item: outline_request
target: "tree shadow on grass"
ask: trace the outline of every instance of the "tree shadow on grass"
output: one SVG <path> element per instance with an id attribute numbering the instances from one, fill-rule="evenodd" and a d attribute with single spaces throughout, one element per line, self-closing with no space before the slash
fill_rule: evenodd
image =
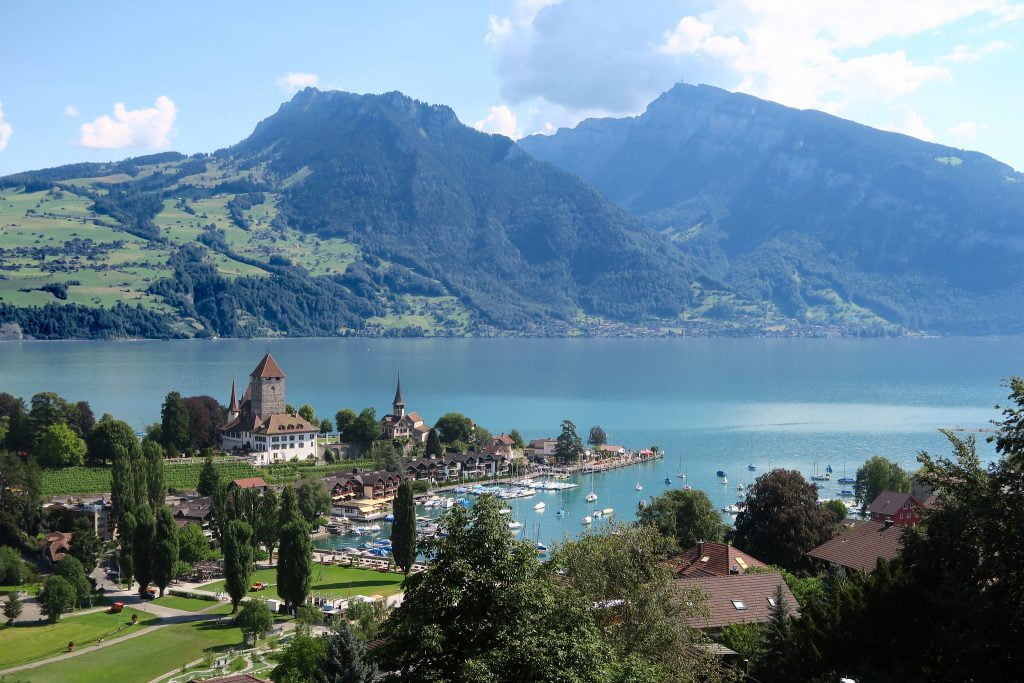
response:
<path id="1" fill-rule="evenodd" d="M 356 590 L 363 588 L 383 588 L 398 589 L 400 582 L 381 579 L 382 580 L 371 580 L 341 581 L 333 583 L 317 583 L 311 586 L 312 591 L 344 590 L 351 589 Z"/>

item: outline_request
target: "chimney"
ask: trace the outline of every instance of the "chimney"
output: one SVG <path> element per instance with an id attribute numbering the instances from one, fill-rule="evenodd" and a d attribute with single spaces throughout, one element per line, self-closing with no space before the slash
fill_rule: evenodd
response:
<path id="1" fill-rule="evenodd" d="M 698 558 L 703 557 L 704 553 L 704 541 L 702 540 L 698 542 Z"/>
<path id="2" fill-rule="evenodd" d="M 884 529 L 888 529 L 892 527 L 894 523 L 891 518 L 888 518 L 884 523 Z"/>

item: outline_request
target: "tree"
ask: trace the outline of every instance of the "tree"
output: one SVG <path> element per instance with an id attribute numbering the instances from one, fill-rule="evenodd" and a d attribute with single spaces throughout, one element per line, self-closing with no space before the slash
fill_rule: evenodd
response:
<path id="1" fill-rule="evenodd" d="M 34 535 L 39 531 L 42 514 L 42 500 L 40 492 L 40 472 L 33 459 L 24 459 L 14 454 L 0 452 L 0 545 L 22 546 L 24 534 Z"/>
<path id="2" fill-rule="evenodd" d="M 126 438 L 122 428 L 116 421 L 101 419 L 91 434 L 109 445 L 110 449 L 106 456 L 112 460 L 111 498 L 119 532 L 121 551 L 119 557 L 120 577 L 130 581 L 137 570 L 136 534 L 139 529 L 142 503 L 147 501 L 145 483 L 140 475 L 141 468 L 139 443 L 128 427 L 130 439 Z"/>
<path id="3" fill-rule="evenodd" d="M 769 661 L 782 658 L 792 638 L 791 625 L 791 620 L 789 616 L 789 608 L 781 586 L 777 586 L 774 595 L 774 604 L 771 608 L 771 617 L 764 629 L 763 649 L 764 653 L 762 659 Z"/>
<path id="4" fill-rule="evenodd" d="M 39 595 L 38 599 L 42 613 L 46 615 L 51 623 L 58 622 L 62 613 L 73 609 L 78 597 L 75 587 L 61 576 L 55 575 L 47 579 Z"/>
<path id="5" fill-rule="evenodd" d="M 353 634 L 346 620 L 338 620 L 331 634 L 325 637 L 324 671 L 327 681 L 334 683 L 370 683 L 374 678 L 375 668 L 368 658 L 364 643 Z"/>
<path id="6" fill-rule="evenodd" d="M 166 396 L 161 409 L 161 433 L 162 443 L 169 452 L 177 453 L 188 449 L 191 441 L 189 414 L 181 395 L 175 391 L 171 391 Z"/>
<path id="7" fill-rule="evenodd" d="M 590 429 L 587 444 L 594 447 L 602 446 L 607 444 L 607 436 L 605 430 L 597 424 Z"/>
<path id="8" fill-rule="evenodd" d="M 115 453 L 131 453 L 138 448 L 138 441 L 132 428 L 125 422 L 113 419 L 110 415 L 105 415 L 90 431 L 86 439 L 88 454 L 88 459 L 91 464 L 104 464 L 113 460 Z"/>
<path id="9" fill-rule="evenodd" d="M 326 644 L 324 639 L 311 636 L 304 630 L 296 635 L 284 650 L 277 654 L 278 663 L 271 673 L 271 678 L 277 683 L 323 683 L 327 680 L 324 673 Z"/>
<path id="10" fill-rule="evenodd" d="M 278 524 L 279 507 L 278 496 L 272 489 L 267 489 L 261 498 L 255 524 L 253 525 L 254 535 L 254 542 L 262 546 L 266 549 L 268 560 L 273 562 L 273 551 L 277 544 L 280 526 Z"/>
<path id="11" fill-rule="evenodd" d="M 8 624 L 13 624 L 23 611 L 23 604 L 16 590 L 13 592 L 9 593 L 3 609 L 3 614 L 8 620 Z"/>
<path id="12" fill-rule="evenodd" d="M 392 609 L 385 598 L 374 601 L 356 601 L 350 602 L 346 611 L 346 620 L 350 622 L 355 634 L 364 642 L 369 642 L 376 639 L 391 613 Z"/>
<path id="13" fill-rule="evenodd" d="M 146 496 L 151 506 L 156 508 L 164 505 L 167 493 L 164 469 L 164 458 L 159 443 L 145 439 L 142 444 L 142 453 L 146 466 L 145 470 L 146 478 Z"/>
<path id="14" fill-rule="evenodd" d="M 54 574 L 64 578 L 74 589 L 76 593 L 76 604 L 82 604 L 88 600 L 91 594 L 92 586 L 80 561 L 76 558 L 70 555 L 65 555 L 65 557 L 56 563 L 54 567 Z"/>
<path id="15" fill-rule="evenodd" d="M 277 591 L 288 607 L 293 609 L 304 603 L 310 589 L 312 570 L 312 544 L 308 527 L 302 520 L 289 522 L 281 528 L 279 547 L 277 573 Z"/>
<path id="16" fill-rule="evenodd" d="M 158 587 L 162 598 L 166 588 L 175 575 L 175 568 L 178 561 L 179 553 L 178 535 L 172 512 L 165 506 L 160 506 L 157 510 L 154 531 L 152 554 L 152 573 L 154 582 Z"/>
<path id="17" fill-rule="evenodd" d="M 54 392 L 42 392 L 33 396 L 30 401 L 30 409 L 29 418 L 31 425 L 33 438 L 36 442 L 48 428 L 58 423 L 66 421 L 70 406 L 64 399 Z"/>
<path id="18" fill-rule="evenodd" d="M 700 490 L 674 489 L 652 499 L 650 505 L 638 509 L 637 516 L 640 523 L 655 528 L 663 535 L 674 540 L 680 549 L 691 548 L 703 541 L 721 542 L 724 538 L 726 527 L 722 522 L 720 514 L 706 493 Z"/>
<path id="19" fill-rule="evenodd" d="M 466 444 L 471 442 L 473 435 L 473 422 L 467 417 L 458 413 L 447 413 L 437 420 L 434 427 L 438 432 L 441 442 L 446 445 L 450 445 L 458 442 Z"/>
<path id="20" fill-rule="evenodd" d="M 717 678 L 717 663 L 713 656 L 700 649 L 706 641 L 700 632 L 688 626 L 687 621 L 700 617 L 700 599 L 696 590 L 681 593 L 674 583 L 671 571 L 662 564 L 673 544 L 651 527 L 618 525 L 559 544 L 554 550 L 547 570 L 552 581 L 560 590 L 559 600 L 593 606 L 590 611 L 596 626 L 601 627 L 604 645 L 617 661 L 624 662 L 635 656 L 642 670 L 654 673 L 656 680 L 713 680 Z"/>
<path id="21" fill-rule="evenodd" d="M 331 497 L 323 480 L 319 479 L 305 479 L 299 483 L 296 489 L 296 499 L 299 510 L 304 520 L 313 528 L 317 527 L 321 516 L 329 512 L 331 508 Z"/>
<path id="22" fill-rule="evenodd" d="M 561 432 L 556 441 L 555 452 L 555 457 L 558 462 L 562 464 L 570 464 L 579 461 L 583 453 L 583 448 L 581 440 L 577 433 L 575 425 L 570 420 L 562 420 Z"/>
<path id="23" fill-rule="evenodd" d="M 525 447 L 525 442 L 519 431 L 517 429 L 513 429 L 509 432 L 509 436 L 513 442 L 513 447 L 518 450 L 523 450 Z"/>
<path id="24" fill-rule="evenodd" d="M 154 547 L 156 519 L 153 510 L 148 501 L 144 499 L 137 508 L 135 514 L 135 525 L 130 540 L 135 577 L 139 585 L 139 595 L 147 598 L 149 584 L 153 581 L 155 574 L 155 560 Z"/>
<path id="25" fill-rule="evenodd" d="M 747 490 L 746 507 L 737 517 L 731 540 L 740 548 L 765 562 L 796 570 L 808 566 L 806 552 L 831 538 L 834 528 L 834 515 L 819 505 L 817 488 L 806 481 L 799 471 L 778 469 L 760 476 Z"/>
<path id="26" fill-rule="evenodd" d="M 535 550 L 530 544 L 511 538 L 497 499 L 485 494 L 471 509 L 453 508 L 442 520 L 447 536 L 424 541 L 424 552 L 431 560 L 426 571 L 407 577 L 403 602 L 390 615 L 383 629 L 384 643 L 379 649 L 383 660 L 397 663 L 396 679 L 404 681 L 533 681 L 549 680 L 602 681 L 607 658 L 591 607 L 569 596 L 563 601 L 555 594 L 553 584 L 543 579 Z"/>
<path id="27" fill-rule="evenodd" d="M 333 427 L 332 423 L 329 419 L 325 418 L 320 420 L 319 425 L 319 432 L 321 436 L 325 436 L 330 433 Z"/>
<path id="28" fill-rule="evenodd" d="M 241 599 L 245 597 L 249 589 L 253 563 L 252 530 L 248 524 L 240 520 L 233 520 L 227 523 L 224 536 L 222 540 L 223 559 L 226 590 L 232 600 L 232 613 L 236 610 Z"/>
<path id="29" fill-rule="evenodd" d="M 95 531 L 93 523 L 87 518 L 79 516 L 74 519 L 72 530 L 72 537 L 68 554 L 77 558 L 86 569 L 87 573 L 96 567 L 97 559 L 102 551 L 103 543 Z"/>
<path id="30" fill-rule="evenodd" d="M 69 407 L 66 418 L 69 425 L 75 430 L 79 437 L 84 439 L 89 433 L 96 423 L 95 417 L 90 405 L 87 401 L 80 401 Z"/>
<path id="31" fill-rule="evenodd" d="M 848 514 L 848 510 L 841 500 L 831 499 L 822 503 L 822 507 L 828 510 L 835 518 L 837 524 L 845 520 Z"/>
<path id="32" fill-rule="evenodd" d="M 265 600 L 250 599 L 245 601 L 235 618 L 235 622 L 240 628 L 245 637 L 245 641 L 254 645 L 259 638 L 265 636 L 273 627 L 273 615 Z"/>
<path id="33" fill-rule="evenodd" d="M 350 443 L 355 443 L 368 444 L 377 439 L 382 435 L 382 429 L 376 417 L 375 409 L 371 408 L 366 408 L 346 427 L 341 436 L 342 441 Z"/>
<path id="34" fill-rule="evenodd" d="M 298 506 L 296 491 L 292 485 L 287 485 L 283 488 L 278 509 L 278 524 L 277 529 L 278 537 L 280 537 L 281 529 L 289 523 L 293 521 L 304 521 Z"/>
<path id="35" fill-rule="evenodd" d="M 213 457 L 209 455 L 205 459 L 198 478 L 197 492 L 201 495 L 208 496 L 212 495 L 221 488 L 221 482 L 219 473 L 214 464 Z"/>
<path id="36" fill-rule="evenodd" d="M 309 604 L 302 604 L 297 607 L 295 611 L 296 622 L 300 625 L 307 627 L 318 626 L 322 624 L 324 619 L 324 615 L 322 611 L 313 605 Z"/>
<path id="37" fill-rule="evenodd" d="M 854 489 L 857 501 L 861 506 L 862 510 L 872 503 L 882 491 L 908 492 L 911 490 L 910 475 L 897 464 L 881 456 L 874 456 L 858 469 Z"/>
<path id="38" fill-rule="evenodd" d="M 416 558 L 416 513 L 411 482 L 403 479 L 399 485 L 393 508 L 394 517 L 391 534 L 391 549 L 396 564 L 407 576 Z"/>
<path id="39" fill-rule="evenodd" d="M 226 416 L 219 403 L 214 397 L 204 395 L 183 398 L 183 403 L 188 415 L 190 445 L 192 449 L 199 451 L 203 449 L 217 446 L 220 442 L 219 428 L 224 425 Z"/>
<path id="40" fill-rule="evenodd" d="M 179 560 L 192 565 L 211 558 L 210 544 L 200 527 L 191 523 L 187 523 L 177 530 L 179 551 Z"/>
<path id="41" fill-rule="evenodd" d="M 25 583 L 28 575 L 27 566 L 20 554 L 16 549 L 6 546 L 0 546 L 0 584 L 15 585 L 20 585 Z"/>
<path id="42" fill-rule="evenodd" d="M 303 404 L 297 411 L 298 415 L 311 424 L 317 424 L 317 421 L 313 407 L 309 404 Z"/>
<path id="43" fill-rule="evenodd" d="M 428 434 L 426 444 L 426 455 L 429 457 L 441 457 L 444 453 L 444 448 L 440 440 L 437 428 L 431 428 Z"/>
<path id="44" fill-rule="evenodd" d="M 335 416 L 335 425 L 339 434 L 339 435 L 345 432 L 352 423 L 356 420 L 357 416 L 353 410 L 347 408 L 338 411 Z"/>
<path id="45" fill-rule="evenodd" d="M 65 467 L 80 466 L 84 464 L 87 449 L 86 444 L 72 428 L 63 422 L 58 422 L 45 428 L 38 438 L 34 451 L 36 456 L 41 464 L 51 467 Z"/>

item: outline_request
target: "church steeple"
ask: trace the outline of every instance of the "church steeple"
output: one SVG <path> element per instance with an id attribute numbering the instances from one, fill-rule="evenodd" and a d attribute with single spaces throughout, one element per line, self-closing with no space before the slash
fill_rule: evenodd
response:
<path id="1" fill-rule="evenodd" d="M 401 418 L 405 416 L 405 405 L 401 387 L 400 376 L 399 372 L 397 382 L 396 393 L 393 402 L 393 413 L 396 417 Z"/>
<path id="2" fill-rule="evenodd" d="M 239 408 L 236 396 L 236 391 L 235 382 L 233 378 L 232 383 L 230 401 L 228 409 L 228 422 L 235 420 L 239 415 Z"/>

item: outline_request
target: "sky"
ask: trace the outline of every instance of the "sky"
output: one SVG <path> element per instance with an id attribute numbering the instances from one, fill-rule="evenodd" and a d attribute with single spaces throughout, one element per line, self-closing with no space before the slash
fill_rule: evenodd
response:
<path id="1" fill-rule="evenodd" d="M 634 116 L 676 82 L 704 83 L 802 108 L 819 109 L 854 121 L 956 147 L 981 151 L 1024 171 L 1024 0 L 614 0 L 386 0 L 272 3 L 268 2 L 10 2 L 0 8 L 0 175 L 74 162 L 114 160 L 171 149 L 186 153 L 210 152 L 240 140 L 303 86 L 376 93 L 398 90 L 424 101 L 451 106 L 461 121 L 485 131 L 518 137 L 573 125 L 590 116 Z"/>

